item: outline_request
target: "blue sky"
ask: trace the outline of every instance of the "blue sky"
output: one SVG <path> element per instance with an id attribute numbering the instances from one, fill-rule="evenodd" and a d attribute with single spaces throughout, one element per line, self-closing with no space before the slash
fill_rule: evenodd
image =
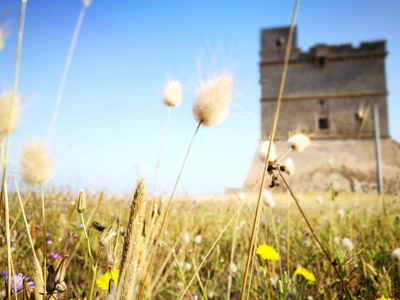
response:
<path id="1" fill-rule="evenodd" d="M 159 193 L 170 193 L 196 124 L 191 113 L 193 89 L 198 81 L 201 64 L 203 72 L 226 70 L 234 73 L 239 94 L 233 103 L 230 117 L 223 124 L 210 128 L 201 128 L 179 186 L 179 193 L 211 195 L 222 193 L 225 187 L 241 187 L 251 163 L 260 133 L 259 41 L 261 28 L 289 25 L 294 1 L 109 1 L 95 0 L 87 10 L 67 81 L 51 149 L 56 165 L 56 175 L 51 185 L 61 187 L 101 189 L 116 193 L 133 191 L 138 174 L 132 165 L 139 164 L 144 166 L 150 188 L 154 177 L 162 131 L 168 111 L 162 103 L 162 94 L 168 75 L 180 81 L 185 85 L 183 104 L 173 110 L 163 156 L 158 187 Z M 24 98 L 24 111 L 19 130 L 12 140 L 12 159 L 17 165 L 23 144 L 32 137 L 45 142 L 48 133 L 62 71 L 75 24 L 81 7 L 80 1 L 28 0 L 19 92 Z M 390 131 L 393 138 L 400 141 L 400 105 L 398 99 L 400 92 L 400 40 L 398 32 L 400 4 L 397 0 L 385 1 L 309 1 L 301 2 L 298 18 L 298 45 L 304 51 L 317 43 L 337 44 L 386 39 L 389 54 L 386 61 Z M 7 28 L 10 35 L 0 56 L 0 81 L 2 90 L 12 88 L 13 68 L 19 10 L 19 2 L 14 0 L 3 0 L 0 5 L 0 23 Z"/>

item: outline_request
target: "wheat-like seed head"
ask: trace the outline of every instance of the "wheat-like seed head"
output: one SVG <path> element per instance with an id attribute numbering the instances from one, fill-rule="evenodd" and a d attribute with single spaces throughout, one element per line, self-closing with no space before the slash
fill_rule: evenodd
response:
<path id="1" fill-rule="evenodd" d="M 234 97 L 233 90 L 234 81 L 231 75 L 227 74 L 222 74 L 222 75 L 205 83 L 198 91 L 195 97 L 192 108 L 195 119 L 204 126 L 213 126 L 219 124 L 227 117 L 229 110 L 229 104 Z"/>
<path id="2" fill-rule="evenodd" d="M 19 96 L 15 95 L 15 99 L 13 99 L 11 92 L 4 92 L 0 97 L 0 136 L 8 136 L 14 133 L 18 126 L 20 118 L 21 108 L 21 100 Z"/>
<path id="3" fill-rule="evenodd" d="M 49 181 L 53 178 L 54 174 L 54 167 L 53 162 L 47 151 L 41 143 L 34 141 L 29 141 L 25 146 L 22 153 L 21 162 L 21 175 L 22 179 L 26 184 L 34 186 L 37 185 L 42 185 Z"/>
<path id="4" fill-rule="evenodd" d="M 164 104 L 170 107 L 175 107 L 179 106 L 182 100 L 182 87 L 179 81 L 172 81 L 168 83 L 166 88 L 164 94 L 163 100 Z"/>

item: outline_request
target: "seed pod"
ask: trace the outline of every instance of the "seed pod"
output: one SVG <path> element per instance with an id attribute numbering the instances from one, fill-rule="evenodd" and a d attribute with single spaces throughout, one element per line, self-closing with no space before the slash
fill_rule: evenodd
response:
<path id="1" fill-rule="evenodd" d="M 110 226 L 108 230 L 103 233 L 99 241 L 100 246 L 104 246 L 108 244 L 112 237 L 116 236 L 117 234 L 115 230 L 113 230 L 113 226 Z"/>

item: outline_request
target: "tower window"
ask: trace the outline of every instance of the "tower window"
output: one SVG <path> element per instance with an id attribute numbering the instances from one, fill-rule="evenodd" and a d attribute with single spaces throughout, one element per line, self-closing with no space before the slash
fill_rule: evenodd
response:
<path id="1" fill-rule="evenodd" d="M 325 67 L 326 63 L 326 58 L 324 56 L 321 56 L 317 57 L 317 66 L 321 68 Z"/>
<path id="2" fill-rule="evenodd" d="M 319 118 L 318 123 L 319 128 L 320 130 L 324 130 L 329 129 L 329 122 L 328 118 Z"/>
<path id="3" fill-rule="evenodd" d="M 280 47 L 284 45 L 285 39 L 282 37 L 280 37 L 276 39 L 276 47 L 280 48 Z"/>

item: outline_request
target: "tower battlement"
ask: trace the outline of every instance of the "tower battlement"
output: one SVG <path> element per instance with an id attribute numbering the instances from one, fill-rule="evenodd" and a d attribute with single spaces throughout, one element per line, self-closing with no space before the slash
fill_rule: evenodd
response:
<path id="1" fill-rule="evenodd" d="M 387 110 L 387 93 L 385 73 L 385 58 L 387 54 L 385 41 L 362 42 L 359 47 L 354 47 L 350 44 L 333 45 L 319 44 L 312 47 L 306 52 L 300 51 L 297 45 L 297 27 L 294 36 L 286 80 L 280 117 L 282 121 L 278 127 L 276 139 L 287 139 L 289 133 L 301 129 L 311 134 L 317 139 L 373 138 L 373 123 L 370 114 L 371 106 L 375 103 L 379 104 L 381 136 L 389 138 Z M 262 30 L 261 37 L 260 66 L 262 94 L 261 102 L 262 108 L 262 120 L 261 128 L 263 136 L 269 136 L 271 122 L 275 109 L 275 104 L 278 93 L 289 27 L 282 27 Z"/>

